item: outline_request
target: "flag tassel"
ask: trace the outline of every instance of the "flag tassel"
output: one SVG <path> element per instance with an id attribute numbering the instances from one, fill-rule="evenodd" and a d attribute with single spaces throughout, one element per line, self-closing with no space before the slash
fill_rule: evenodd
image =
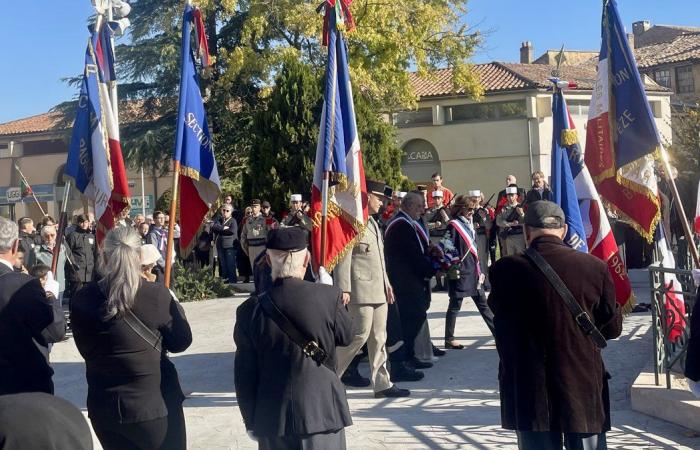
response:
<path id="1" fill-rule="evenodd" d="M 173 182 L 170 209 L 170 218 L 168 226 L 168 236 L 165 266 L 165 284 L 166 288 L 170 288 L 174 245 L 174 232 L 176 217 L 178 197 L 178 193 L 180 172 L 180 161 L 175 159 L 174 163 Z"/>

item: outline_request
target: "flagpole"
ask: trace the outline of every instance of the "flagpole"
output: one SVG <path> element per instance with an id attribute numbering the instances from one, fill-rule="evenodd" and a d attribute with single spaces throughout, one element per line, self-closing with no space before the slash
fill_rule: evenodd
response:
<path id="1" fill-rule="evenodd" d="M 321 229 L 321 239 L 319 260 L 320 262 L 320 266 L 325 268 L 326 261 L 327 241 L 327 226 L 328 204 L 329 175 L 329 171 L 324 171 L 322 185 L 322 206 Z"/>
<path id="2" fill-rule="evenodd" d="M 26 178 L 15 162 L 15 169 L 17 170 L 21 177 L 24 183 L 30 190 L 32 196 L 40 210 L 41 210 L 42 216 L 46 216 L 47 215 L 43 208 L 39 202 L 31 186 Z M 23 193 L 20 193 L 20 197 L 21 195 Z"/>
<path id="3" fill-rule="evenodd" d="M 64 187 L 63 200 L 60 213 L 56 238 L 56 246 L 52 257 L 51 270 L 55 277 L 56 273 L 64 235 L 67 224 L 67 207 L 71 183 L 67 181 Z"/>
<path id="4" fill-rule="evenodd" d="M 672 196 L 677 205 L 677 212 L 682 225 L 687 242 L 690 249 L 694 264 L 696 268 L 700 268 L 700 255 L 693 239 L 692 234 L 677 187 L 672 175 L 671 166 L 669 162 L 667 152 L 663 145 L 661 145 L 661 160 L 662 160 L 667 181 L 671 187 Z"/>
<path id="5" fill-rule="evenodd" d="M 169 213 L 170 215 L 168 227 L 167 246 L 165 266 L 165 284 L 166 288 L 170 288 L 172 264 L 172 258 L 174 247 L 174 229 L 176 218 L 178 196 L 180 165 L 180 160 L 174 160 L 174 167 L 172 191 L 170 209 Z"/>
<path id="6" fill-rule="evenodd" d="M 141 187 L 142 207 L 142 214 L 145 220 L 146 213 L 145 198 L 145 179 L 144 174 L 143 165 L 141 165 Z"/>

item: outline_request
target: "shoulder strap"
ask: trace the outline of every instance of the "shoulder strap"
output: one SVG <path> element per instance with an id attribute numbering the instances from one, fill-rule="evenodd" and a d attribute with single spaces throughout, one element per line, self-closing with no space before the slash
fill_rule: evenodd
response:
<path id="1" fill-rule="evenodd" d="M 162 335 L 157 335 L 148 327 L 129 309 L 123 318 L 126 324 L 142 339 L 151 347 L 159 353 L 162 353 Z"/>
<path id="2" fill-rule="evenodd" d="M 274 303 L 267 291 L 258 295 L 258 300 L 264 312 L 289 338 L 293 342 L 301 348 L 304 356 L 308 357 L 315 361 L 318 365 L 322 365 L 335 373 L 334 369 L 327 364 L 328 356 L 325 350 L 313 339 L 309 339 L 303 334 L 294 325 Z"/>
<path id="3" fill-rule="evenodd" d="M 528 247 L 524 253 L 541 272 L 564 301 L 575 321 L 584 333 L 592 339 L 596 346 L 602 349 L 606 347 L 607 343 L 604 337 L 595 325 L 586 311 L 584 311 L 575 299 L 573 295 L 558 275 L 547 261 L 532 247 Z"/>

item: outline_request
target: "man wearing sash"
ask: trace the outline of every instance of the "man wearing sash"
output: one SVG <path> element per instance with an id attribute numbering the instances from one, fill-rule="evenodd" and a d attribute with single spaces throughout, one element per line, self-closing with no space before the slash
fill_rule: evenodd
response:
<path id="1" fill-rule="evenodd" d="M 484 277 L 481 271 L 476 241 L 476 234 L 473 221 L 474 212 L 479 206 L 478 202 L 461 195 L 455 199 L 452 209 L 452 216 L 456 218 L 449 222 L 448 232 L 455 247 L 459 252 L 460 259 L 459 272 L 456 279 L 448 279 L 449 304 L 446 315 L 445 336 L 445 349 L 463 349 L 463 345 L 455 341 L 454 332 L 457 316 L 461 308 L 463 297 L 471 297 L 492 334 L 494 329 L 493 320 L 493 314 L 488 306 L 482 287 Z"/>
<path id="2" fill-rule="evenodd" d="M 388 277 L 393 288 L 399 312 L 404 344 L 401 356 L 392 357 L 392 362 L 396 359 L 407 363 L 415 368 L 426 368 L 432 365 L 416 361 L 414 347 L 415 339 L 426 318 L 431 298 L 429 281 L 436 272 L 428 256 L 430 244 L 428 234 L 418 221 L 424 212 L 424 196 L 418 192 L 410 192 L 404 197 L 400 210 L 387 228 L 385 235 L 385 251 Z M 401 367 L 401 364 L 391 364 L 391 378 L 397 380 L 394 376 L 395 367 Z"/>

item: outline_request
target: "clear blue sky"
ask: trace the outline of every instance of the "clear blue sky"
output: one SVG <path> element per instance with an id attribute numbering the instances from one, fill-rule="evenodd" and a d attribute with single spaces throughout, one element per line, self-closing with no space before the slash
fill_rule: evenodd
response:
<path id="1" fill-rule="evenodd" d="M 90 0 L 3 0 L 3 12 L 0 16 L 0 41 L 3 47 L 0 74 L 0 123 L 45 112 L 56 104 L 70 99 L 76 91 L 62 82 L 61 78 L 79 74 L 82 68 L 87 37 L 86 21 L 92 11 Z M 593 0 L 556 2 L 540 0 L 470 0 L 467 21 L 470 26 L 489 31 L 483 48 L 475 55 L 474 62 L 501 61 L 518 62 L 520 43 L 526 40 L 532 41 L 537 56 L 547 49 L 558 49 L 563 44 L 571 50 L 598 50 L 599 44 L 601 7 L 603 1 Z M 626 27 L 630 32 L 632 22 L 644 19 L 650 20 L 653 24 L 674 24 L 700 27 L 700 0 L 617 0 Z"/>

